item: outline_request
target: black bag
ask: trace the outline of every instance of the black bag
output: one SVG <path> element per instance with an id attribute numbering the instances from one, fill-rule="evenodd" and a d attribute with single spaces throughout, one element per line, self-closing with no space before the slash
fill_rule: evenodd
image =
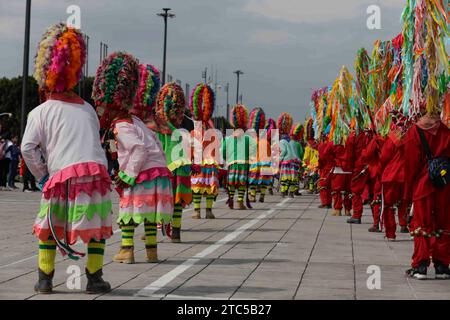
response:
<path id="1" fill-rule="evenodd" d="M 429 178 L 434 186 L 439 188 L 443 188 L 449 184 L 450 184 L 450 159 L 446 157 L 441 157 L 433 158 L 430 148 L 426 140 L 423 130 L 417 127 L 418 132 L 424 149 L 428 160 L 429 169 L 428 167 Z"/>

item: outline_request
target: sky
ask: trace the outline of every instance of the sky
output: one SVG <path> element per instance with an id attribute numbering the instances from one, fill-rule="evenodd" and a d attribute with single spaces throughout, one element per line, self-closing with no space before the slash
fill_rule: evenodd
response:
<path id="1" fill-rule="evenodd" d="M 137 57 L 141 63 L 150 63 L 162 69 L 164 20 L 156 15 L 164 7 L 171 8 L 176 17 L 168 21 L 167 73 L 180 80 L 183 87 L 188 83 L 191 89 L 202 80 L 202 72 L 206 67 L 209 75 L 217 73 L 217 84 L 223 88 L 217 91 L 217 115 L 225 115 L 226 93 L 224 89 L 228 82 L 230 86 L 229 99 L 231 106 L 236 102 L 236 76 L 232 71 L 241 70 L 245 73 L 240 78 L 240 91 L 243 97 L 243 103 L 250 109 L 260 105 L 268 116 L 276 119 L 281 112 L 290 112 L 296 121 L 303 121 L 309 113 L 311 90 L 332 84 L 342 66 L 347 65 L 352 72 L 354 61 L 358 48 L 364 47 L 371 53 L 375 39 L 389 40 L 401 32 L 400 16 L 407 0 L 77 0 L 32 0 L 30 54 L 30 75 L 33 71 L 33 63 L 37 44 L 46 27 L 61 21 L 66 21 L 69 16 L 66 10 L 69 5 L 78 5 L 81 10 L 81 30 L 90 37 L 89 74 L 94 75 L 100 59 L 99 52 L 101 42 L 107 43 L 110 51 L 127 51 Z M 22 74 L 22 67 L 25 15 L 25 0 L 0 0 L 0 77 L 14 77 Z M 369 16 L 366 9 L 371 5 L 378 5 L 381 10 L 381 29 L 369 30 L 366 23 Z"/>

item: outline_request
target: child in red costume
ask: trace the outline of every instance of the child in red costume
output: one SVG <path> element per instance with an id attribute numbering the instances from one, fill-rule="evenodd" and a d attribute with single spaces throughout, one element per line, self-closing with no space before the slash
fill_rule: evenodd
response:
<path id="1" fill-rule="evenodd" d="M 364 192 L 368 178 L 369 178 L 368 167 L 363 156 L 363 151 L 368 144 L 369 138 L 366 132 L 362 132 L 358 133 L 352 132 L 348 138 L 347 145 L 352 146 L 353 157 L 355 161 L 354 160 L 354 165 L 352 177 L 351 181 L 352 203 L 353 214 L 351 218 L 346 221 L 349 223 L 361 223 L 361 219 L 363 212 L 363 203 L 362 196 Z"/>
<path id="2" fill-rule="evenodd" d="M 398 220 L 402 233 L 408 233 L 407 222 L 407 217 L 408 203 L 403 199 L 404 191 L 405 174 L 404 170 L 405 160 L 404 145 L 402 140 L 392 131 L 387 137 L 382 149 L 380 158 L 381 170 L 382 174 L 381 178 L 383 198 L 383 212 L 382 214 L 386 237 L 389 240 L 395 240 L 396 236 L 395 205 L 397 208 Z"/>
<path id="3" fill-rule="evenodd" d="M 330 141 L 326 141 L 324 137 L 322 137 L 322 142 L 320 142 L 318 146 L 319 162 L 319 173 L 320 177 L 318 185 L 319 185 L 321 204 L 318 208 L 332 208 L 331 182 L 332 171 L 335 165 L 335 161 L 331 152 L 334 144 Z"/>
<path id="4" fill-rule="evenodd" d="M 342 208 L 345 208 L 346 215 L 350 215 L 351 207 L 351 201 L 350 197 L 351 191 L 351 179 L 353 167 L 353 159 L 351 150 L 352 150 L 351 146 L 347 143 L 345 146 L 341 144 L 335 145 L 332 148 L 331 153 L 335 161 L 335 167 L 331 179 L 332 195 L 334 203 L 334 216 L 340 216 Z"/>
<path id="5" fill-rule="evenodd" d="M 425 115 L 408 132 L 405 137 L 405 196 L 407 200 L 412 200 L 414 213 L 410 226 L 411 233 L 414 237 L 414 252 L 412 258 L 412 268 L 407 271 L 408 276 L 418 279 L 427 279 L 427 268 L 430 264 L 430 256 L 432 257 L 437 279 L 450 279 L 450 271 L 448 267 L 450 262 L 450 220 L 449 209 L 450 185 L 440 188 L 434 186 L 429 177 L 427 159 L 419 134 L 418 128 L 422 129 L 433 157 L 445 157 L 450 158 L 450 130 L 440 120 L 438 116 Z"/>

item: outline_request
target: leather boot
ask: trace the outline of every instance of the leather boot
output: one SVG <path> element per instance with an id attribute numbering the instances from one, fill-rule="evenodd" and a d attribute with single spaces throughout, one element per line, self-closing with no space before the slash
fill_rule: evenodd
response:
<path id="1" fill-rule="evenodd" d="M 243 201 L 238 201 L 238 210 L 245 210 L 247 209 L 246 206 L 245 206 Z"/>
<path id="2" fill-rule="evenodd" d="M 104 281 L 102 278 L 103 272 L 102 274 L 102 269 L 100 269 L 91 275 L 87 269 L 86 270 L 86 275 L 88 282 L 86 288 L 86 293 L 91 294 L 96 294 L 109 292 L 111 289 L 109 282 Z"/>
<path id="3" fill-rule="evenodd" d="M 44 294 L 48 294 L 52 293 L 53 286 L 52 281 L 52 280 L 54 276 L 54 270 L 49 274 L 47 274 L 40 269 L 38 269 L 38 281 L 35 285 L 34 290 L 38 293 Z"/>
<path id="4" fill-rule="evenodd" d="M 157 248 L 146 248 L 146 252 L 147 260 L 146 258 L 147 263 L 155 263 L 159 262 L 157 252 Z"/>
<path id="5" fill-rule="evenodd" d="M 294 192 L 290 192 L 289 195 L 290 198 L 295 198 Z"/>
<path id="6" fill-rule="evenodd" d="M 211 208 L 207 208 L 206 210 L 206 214 L 205 218 L 208 219 L 215 219 L 215 217 L 213 213 L 212 214 L 212 210 Z"/>
<path id="7" fill-rule="evenodd" d="M 265 199 L 265 196 L 261 194 L 259 200 L 260 203 L 264 203 Z"/>
<path id="8" fill-rule="evenodd" d="M 171 242 L 176 243 L 180 243 L 181 241 L 181 229 L 179 228 L 172 227 L 172 229 Z"/>
<path id="9" fill-rule="evenodd" d="M 234 199 L 230 198 L 229 197 L 228 203 L 229 209 L 233 210 L 234 208 Z"/>
<path id="10" fill-rule="evenodd" d="M 118 253 L 113 257 L 113 261 L 115 262 L 129 264 L 133 264 L 135 263 L 134 252 L 134 247 L 121 247 Z"/>
<path id="11" fill-rule="evenodd" d="M 193 219 L 201 219 L 201 209 L 194 209 L 194 214 L 192 216 Z"/>

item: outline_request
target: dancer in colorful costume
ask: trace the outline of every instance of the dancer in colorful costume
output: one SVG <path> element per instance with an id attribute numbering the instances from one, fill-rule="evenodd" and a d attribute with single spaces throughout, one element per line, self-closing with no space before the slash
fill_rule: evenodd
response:
<path id="1" fill-rule="evenodd" d="M 249 128 L 255 130 L 254 145 L 256 149 L 250 151 L 251 158 L 250 159 L 249 179 L 250 189 L 250 202 L 256 202 L 256 195 L 257 191 L 260 191 L 260 195 L 259 202 L 263 203 L 268 186 L 271 184 L 273 176 L 271 166 L 271 155 L 270 140 L 267 139 L 267 131 L 264 136 L 262 131 L 265 127 L 265 114 L 262 108 L 257 107 L 252 110 L 250 114 L 249 124 Z"/>
<path id="2" fill-rule="evenodd" d="M 193 192 L 194 210 L 193 219 L 201 219 L 201 202 L 203 195 L 206 199 L 206 219 L 214 219 L 215 217 L 212 211 L 213 205 L 219 191 L 219 181 L 218 177 L 219 171 L 220 140 L 216 130 L 214 129 L 211 117 L 214 111 L 215 99 L 213 90 L 207 84 L 199 84 L 193 89 L 190 101 L 190 110 L 195 124 L 194 129 L 191 133 L 193 140 L 193 159 L 191 183 Z"/>
<path id="3" fill-rule="evenodd" d="M 135 262 L 134 251 L 134 238 L 135 228 L 142 223 L 145 231 L 146 261 L 150 263 L 158 262 L 157 247 L 157 223 L 162 222 L 169 223 L 173 213 L 171 180 L 171 174 L 166 165 L 166 161 L 161 144 L 154 132 L 147 128 L 142 120 L 147 112 L 151 112 L 154 107 L 159 85 L 159 73 L 152 65 L 139 65 L 137 60 L 129 54 L 118 52 L 107 57 L 97 71 L 93 92 L 93 97 L 104 124 L 104 129 L 113 133 L 115 147 L 117 151 L 119 168 L 115 179 L 116 189 L 120 197 L 120 205 L 118 221 L 122 234 L 121 249 L 113 258 L 115 262 L 131 264 Z"/>
<path id="4" fill-rule="evenodd" d="M 295 159 L 293 163 L 298 169 L 297 173 L 297 177 L 292 184 L 294 184 L 293 189 L 294 195 L 300 196 L 299 188 L 300 178 L 302 174 L 302 164 L 304 152 L 301 142 L 303 139 L 304 132 L 304 128 L 302 124 L 296 122 L 292 127 L 290 134 L 290 140 L 289 144 L 295 155 Z"/>
<path id="5" fill-rule="evenodd" d="M 274 130 L 278 129 L 277 128 L 275 119 L 269 118 L 268 120 L 265 128 L 267 133 L 267 141 L 269 141 L 269 145 L 272 162 L 271 160 L 271 175 L 272 173 L 268 187 L 269 194 L 272 195 L 274 194 L 273 190 L 274 180 L 275 175 L 277 175 L 279 171 L 279 167 L 274 159 L 274 158 L 278 157 L 278 143 L 277 145 L 278 139 L 277 140 L 278 134 L 276 137 L 275 136 L 272 144 L 272 137 L 274 134 Z"/>
<path id="6" fill-rule="evenodd" d="M 86 271 L 87 281 L 86 292 L 99 294 L 110 290 L 110 284 L 102 279 L 102 270 L 105 244 L 105 240 L 112 236 L 112 215 L 110 195 L 111 180 L 108 174 L 106 158 L 100 143 L 99 122 L 94 108 L 71 91 L 80 79 L 86 56 L 86 47 L 81 32 L 62 23 L 51 27 L 45 32 L 39 44 L 35 61 L 35 71 L 34 76 L 42 93 L 45 93 L 46 101 L 30 112 L 21 148 L 22 154 L 28 168 L 38 180 L 43 192 L 40 209 L 33 228 L 33 232 L 39 240 L 39 280 L 35 286 L 35 290 L 40 293 L 51 293 L 55 266 L 56 246 L 64 254 L 75 260 L 85 254 L 77 252 L 70 247 L 79 239 L 87 244 L 87 262 Z"/>
<path id="7" fill-rule="evenodd" d="M 292 198 L 294 198 L 294 194 L 298 183 L 298 162 L 297 157 L 294 151 L 291 146 L 289 134 L 290 134 L 293 122 L 292 116 L 289 114 L 284 112 L 279 116 L 278 121 L 278 125 L 279 131 L 281 135 L 280 146 L 280 172 L 281 192 L 283 198 L 289 195 Z"/>
<path id="8" fill-rule="evenodd" d="M 252 138 L 243 131 L 247 129 L 248 119 L 248 111 L 246 107 L 242 105 L 236 105 L 231 111 L 230 116 L 232 125 L 234 129 L 233 134 L 226 137 L 222 146 L 222 153 L 225 167 L 228 171 L 227 179 L 228 191 L 228 204 L 230 209 L 234 209 L 234 196 L 237 189 L 238 193 L 238 200 L 237 202 L 239 210 L 246 210 L 247 208 L 244 203 L 244 198 L 246 190 L 248 186 L 249 162 L 249 155 L 250 149 L 256 149 L 256 144 L 253 138 Z"/>
<path id="9" fill-rule="evenodd" d="M 171 241 L 175 243 L 181 242 L 181 228 L 183 209 L 191 203 L 193 199 L 191 185 L 191 142 L 190 134 L 186 129 L 180 129 L 184 118 L 185 108 L 185 98 L 183 90 L 176 82 L 164 84 L 160 91 L 157 100 L 157 105 L 154 113 L 147 122 L 147 126 L 151 129 L 156 132 L 162 144 L 167 161 L 167 166 L 172 173 L 172 182 L 174 201 L 174 211 L 171 226 Z"/>
<path id="10" fill-rule="evenodd" d="M 320 176 L 318 184 L 321 202 L 320 208 L 332 208 L 331 181 L 331 177 L 335 164 L 334 158 L 333 158 L 331 153 L 333 142 L 328 140 L 327 133 L 322 132 L 321 140 L 318 146 L 319 162 L 318 169 L 319 167 L 319 176 Z M 328 118 L 324 120 L 324 127 L 327 128 L 332 118 L 328 117 Z"/>

